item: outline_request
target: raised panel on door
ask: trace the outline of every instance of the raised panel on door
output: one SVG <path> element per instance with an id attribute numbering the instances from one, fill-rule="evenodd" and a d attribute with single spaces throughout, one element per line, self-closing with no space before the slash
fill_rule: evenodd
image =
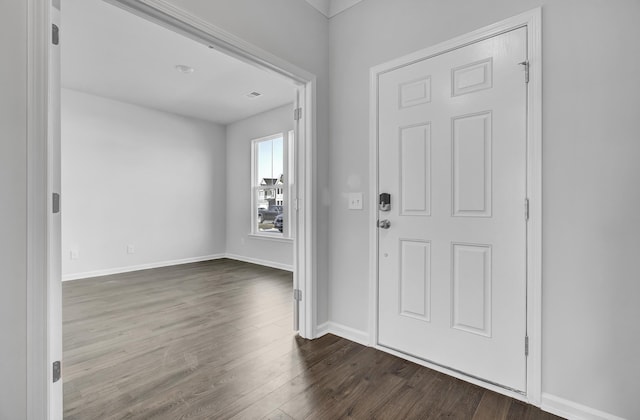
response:
<path id="1" fill-rule="evenodd" d="M 476 114 L 454 117 L 452 121 L 452 149 L 453 181 L 452 185 L 453 205 L 453 216 L 490 217 L 492 200 L 492 154 L 491 127 L 492 113 L 489 111 Z"/>
<path id="2" fill-rule="evenodd" d="M 452 246 L 452 291 L 451 295 L 452 319 L 452 327 L 459 330 L 490 337 L 491 329 L 491 246 L 475 244 L 454 244 Z"/>
<path id="3" fill-rule="evenodd" d="M 400 158 L 400 212 L 404 215 L 418 215 L 429 216 L 431 210 L 430 175 L 431 171 L 430 158 L 430 124 L 425 123 L 406 127 L 400 128 L 399 140 Z"/>
<path id="4" fill-rule="evenodd" d="M 430 319 L 430 269 L 431 265 L 430 260 L 430 243 L 423 241 L 406 240 L 400 239 L 400 298 L 399 307 L 401 315 L 417 319 L 428 322 Z"/>

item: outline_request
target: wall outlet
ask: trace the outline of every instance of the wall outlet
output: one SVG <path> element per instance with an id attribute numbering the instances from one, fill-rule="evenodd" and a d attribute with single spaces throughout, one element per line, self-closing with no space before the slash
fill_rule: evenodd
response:
<path id="1" fill-rule="evenodd" d="M 348 196 L 348 209 L 360 210 L 363 209 L 363 193 L 349 193 Z"/>
<path id="2" fill-rule="evenodd" d="M 134 254 L 135 252 L 135 246 L 131 244 L 130 244 L 128 245 L 127 246 L 127 254 Z"/>
<path id="3" fill-rule="evenodd" d="M 72 249 L 70 252 L 70 258 L 71 260 L 75 260 L 79 259 L 79 251 L 75 249 Z"/>

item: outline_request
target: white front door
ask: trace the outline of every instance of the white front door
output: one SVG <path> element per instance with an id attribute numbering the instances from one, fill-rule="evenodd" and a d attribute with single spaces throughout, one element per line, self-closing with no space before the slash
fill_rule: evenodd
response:
<path id="1" fill-rule="evenodd" d="M 379 192 L 391 194 L 391 210 L 378 212 L 379 220 L 388 219 L 391 226 L 379 229 L 378 344 L 519 392 L 526 390 L 526 225 L 525 210 L 526 188 L 526 88 L 524 66 L 518 64 L 527 60 L 525 28 L 521 28 L 403 66 L 380 75 L 378 89 Z"/>

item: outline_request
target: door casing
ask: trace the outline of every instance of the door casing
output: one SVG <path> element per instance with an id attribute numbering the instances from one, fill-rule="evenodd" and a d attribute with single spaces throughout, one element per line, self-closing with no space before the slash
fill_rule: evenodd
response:
<path id="1" fill-rule="evenodd" d="M 541 239 L 542 159 L 542 99 L 541 8 L 537 8 L 433 46 L 373 67 L 370 71 L 370 202 L 370 250 L 369 317 L 370 345 L 378 349 L 494 391 L 539 406 L 541 402 L 541 369 L 542 307 L 541 296 L 542 288 L 541 269 L 542 243 Z M 527 47 L 529 66 L 529 78 L 527 98 L 527 194 L 529 201 L 529 217 L 527 225 L 527 335 L 529 339 L 528 347 L 526 393 L 524 395 L 466 375 L 453 369 L 443 367 L 378 345 L 378 251 L 377 204 L 379 191 L 378 186 L 378 81 L 379 75 L 409 64 L 435 56 L 522 27 L 527 27 Z"/>
<path id="2" fill-rule="evenodd" d="M 48 144 L 49 97 L 51 17 L 51 0 L 28 0 L 28 47 L 27 171 L 28 228 L 27 253 L 27 420 L 62 419 L 61 401 L 52 401 L 51 360 L 51 335 L 61 338 L 62 330 L 49 322 L 49 313 L 53 304 L 61 306 L 62 302 L 50 302 L 49 244 L 50 235 L 55 234 L 48 219 L 51 202 L 51 179 L 49 159 L 59 155 Z M 297 178 L 297 224 L 294 254 L 294 287 L 301 290 L 299 335 L 304 338 L 316 338 L 316 331 L 315 218 L 314 205 L 316 201 L 315 181 L 316 177 L 316 76 L 211 24 L 161 0 L 104 0 L 119 7 L 182 33 L 236 58 L 291 80 L 297 85 L 297 107 L 304 109 L 296 123 L 298 147 L 296 158 Z"/>

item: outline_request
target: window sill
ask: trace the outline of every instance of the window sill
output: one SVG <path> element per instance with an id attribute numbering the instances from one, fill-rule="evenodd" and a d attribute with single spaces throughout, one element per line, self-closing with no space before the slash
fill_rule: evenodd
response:
<path id="1" fill-rule="evenodd" d="M 291 243 L 293 242 L 293 238 L 273 235 L 267 234 L 263 234 L 251 233 L 247 236 L 250 238 L 262 240 L 266 240 L 278 242 Z"/>

